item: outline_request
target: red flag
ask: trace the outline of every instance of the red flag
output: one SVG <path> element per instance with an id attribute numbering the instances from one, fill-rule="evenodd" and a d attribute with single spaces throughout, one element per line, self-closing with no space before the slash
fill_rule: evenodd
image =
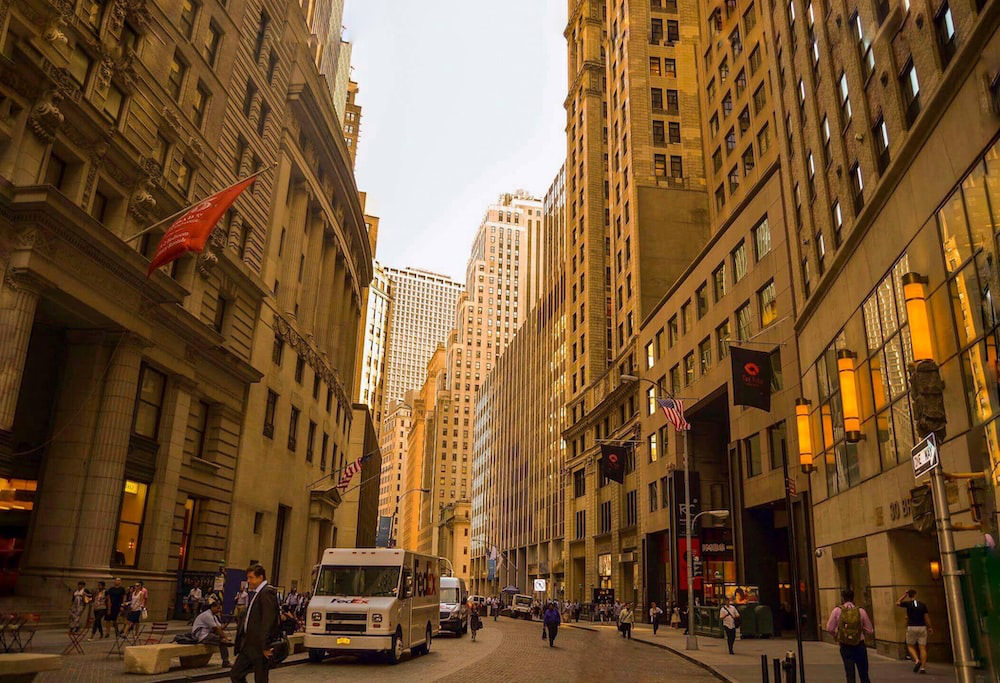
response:
<path id="1" fill-rule="evenodd" d="M 175 221 L 160 240 L 147 272 L 147 278 L 158 268 L 171 262 L 188 252 L 202 252 L 212 232 L 223 215 L 234 202 L 239 195 L 257 179 L 253 176 L 218 192 L 195 205 Z"/>

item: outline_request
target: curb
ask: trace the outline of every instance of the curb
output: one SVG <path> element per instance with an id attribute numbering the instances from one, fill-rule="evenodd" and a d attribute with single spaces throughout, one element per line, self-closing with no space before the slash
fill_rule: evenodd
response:
<path id="1" fill-rule="evenodd" d="M 230 669 L 224 669 L 220 667 L 218 671 L 214 672 L 207 672 L 199 674 L 183 675 L 174 678 L 157 680 L 155 683 L 186 683 L 215 680 L 224 678 L 228 680 Z M 276 667 L 269 668 L 270 671 L 280 670 L 285 668 L 302 664 L 309 662 L 308 656 L 304 656 L 294 661 L 287 660 Z"/>
<path id="2" fill-rule="evenodd" d="M 737 679 L 731 677 L 709 665 L 689 655 L 684 651 L 676 649 L 668 645 L 640 639 L 632 638 L 633 641 L 666 650 L 699 667 L 711 674 L 720 680 L 729 683 L 740 683 Z"/>

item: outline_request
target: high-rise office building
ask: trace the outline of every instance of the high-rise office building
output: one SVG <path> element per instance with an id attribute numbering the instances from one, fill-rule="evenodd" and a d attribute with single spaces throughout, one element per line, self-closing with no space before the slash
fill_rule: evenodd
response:
<path id="1" fill-rule="evenodd" d="M 407 399 L 395 403 L 384 416 L 381 424 L 380 445 L 382 456 L 382 467 L 379 493 L 379 516 L 393 516 L 396 506 L 401 504 L 400 497 L 403 491 L 403 466 L 407 450 L 408 437 L 411 426 L 413 392 L 408 392 Z M 400 521 L 397 515 L 396 524 Z"/>
<path id="2" fill-rule="evenodd" d="M 376 430 L 380 430 L 384 406 L 385 368 L 389 327 L 389 319 L 392 302 L 391 285 L 384 271 L 376 261 L 373 268 L 374 275 L 368 290 L 363 336 L 360 340 L 358 383 L 356 395 L 358 401 L 369 406 Z"/>
<path id="3" fill-rule="evenodd" d="M 348 87 L 346 107 L 343 125 L 345 140 L 351 157 L 352 165 L 356 164 L 357 150 L 360 135 L 360 130 L 362 114 L 362 109 L 356 100 L 358 92 L 358 84 L 351 80 Z"/>
<path id="4" fill-rule="evenodd" d="M 542 219 L 529 219 L 524 230 L 529 243 L 530 271 L 519 280 L 534 283 L 525 299 L 528 306 L 516 335 L 485 377 L 476 398 L 472 453 L 470 578 L 473 591 L 494 595 L 505 585 L 529 585 L 529 576 L 558 583 L 563 580 L 564 474 L 565 447 L 561 434 L 564 407 L 565 379 L 565 171 L 563 167 L 552 184 L 542 204 Z M 489 556 L 496 547 L 501 561 L 490 576 Z"/>
<path id="5" fill-rule="evenodd" d="M 382 266 L 394 295 L 390 315 L 387 356 L 385 374 L 384 415 L 395 402 L 404 399 L 407 391 L 421 389 L 426 375 L 426 367 L 437 345 L 445 342 L 454 324 L 456 304 L 463 285 L 445 276 L 414 268 L 397 268 Z"/>

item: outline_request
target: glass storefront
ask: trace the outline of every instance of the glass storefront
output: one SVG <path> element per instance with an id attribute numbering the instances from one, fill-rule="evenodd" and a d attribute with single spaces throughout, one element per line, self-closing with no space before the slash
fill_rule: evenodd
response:
<path id="1" fill-rule="evenodd" d="M 118 530 L 115 546 L 113 565 L 117 567 L 136 567 L 138 559 L 148 488 L 147 484 L 126 479 L 124 486 Z"/>

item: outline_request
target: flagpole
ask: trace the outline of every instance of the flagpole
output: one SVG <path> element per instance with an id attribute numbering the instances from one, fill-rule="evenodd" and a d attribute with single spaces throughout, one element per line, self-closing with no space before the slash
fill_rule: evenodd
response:
<path id="1" fill-rule="evenodd" d="M 205 197 L 188 205 L 167 217 L 151 225 L 137 233 L 129 237 L 124 239 L 124 242 L 129 243 L 150 232 L 162 225 L 182 215 L 207 198 Z M 279 164 L 275 163 L 229 185 L 208 195 L 210 197 L 225 191 L 275 168 Z"/>

